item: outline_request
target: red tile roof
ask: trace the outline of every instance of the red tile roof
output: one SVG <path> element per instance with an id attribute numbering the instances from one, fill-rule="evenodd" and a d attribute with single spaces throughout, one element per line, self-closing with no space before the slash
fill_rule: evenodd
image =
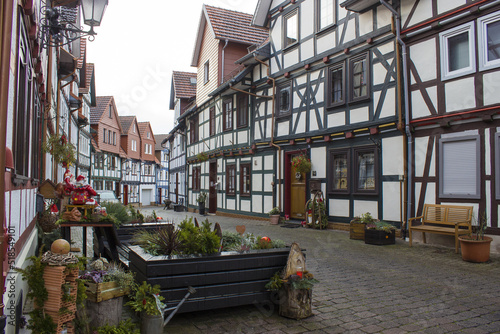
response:
<path id="1" fill-rule="evenodd" d="M 92 63 L 87 63 L 85 67 L 86 67 L 85 80 L 85 87 L 80 87 L 79 89 L 79 93 L 84 94 L 88 94 L 90 90 L 91 83 L 92 77 L 94 70 L 94 64 Z"/>
<path id="2" fill-rule="evenodd" d="M 253 15 L 230 10 L 206 5 L 204 5 L 208 18 L 210 24 L 215 34 L 215 39 L 227 39 L 247 44 L 260 44 L 269 34 L 268 29 L 259 27 L 251 26 Z"/>
<path id="3" fill-rule="evenodd" d="M 154 136 L 151 129 L 151 137 L 149 138 L 147 138 L 146 132 L 150 127 L 150 122 L 138 122 L 138 126 L 141 138 L 146 139 L 149 139 L 155 141 Z"/>
<path id="4" fill-rule="evenodd" d="M 197 73 L 184 72 L 178 71 L 173 71 L 172 79 L 174 88 L 175 98 L 191 98 L 196 96 L 196 83 Z M 193 84 L 191 80 L 194 80 L 194 84 Z"/>
<path id="5" fill-rule="evenodd" d="M 97 98 L 96 107 L 91 107 L 90 110 L 90 124 L 98 124 L 102 116 L 102 115 L 107 109 L 113 98 L 112 96 L 98 96 Z"/>
<path id="6" fill-rule="evenodd" d="M 136 116 L 119 116 L 120 126 L 121 124 L 122 130 L 122 134 L 128 134 L 130 127 L 133 123 Z"/>

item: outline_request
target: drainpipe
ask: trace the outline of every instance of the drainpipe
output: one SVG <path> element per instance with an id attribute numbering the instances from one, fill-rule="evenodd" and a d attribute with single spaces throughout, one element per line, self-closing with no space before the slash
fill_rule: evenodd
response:
<path id="1" fill-rule="evenodd" d="M 396 38 L 402 49 L 403 83 L 404 104 L 405 110 L 405 131 L 408 141 L 408 146 L 406 150 L 407 162 L 405 170 L 405 183 L 407 190 L 406 194 L 407 198 L 406 219 L 408 221 L 411 211 L 412 185 L 412 177 L 411 172 L 408 172 L 413 164 L 412 159 L 413 137 L 410 128 L 409 121 L 410 123 L 409 110 L 409 89 L 408 76 L 407 53 L 407 48 L 405 43 L 401 37 L 401 18 L 398 12 L 384 0 L 379 0 L 382 5 L 392 12 L 396 20 Z M 406 225 L 405 227 L 404 236 L 406 233 Z"/>
<path id="2" fill-rule="evenodd" d="M 0 242 L 0 261 L 4 266 L 5 257 L 4 249 L 7 242 L 5 232 L 6 219 L 5 208 L 5 189 L 6 149 L 6 125 L 8 117 L 8 107 L 9 85 L 11 45 L 12 36 L 13 0 L 1 1 L 0 10 L 1 16 L 0 21 L 1 25 L 0 30 L 0 60 L 0 74 L 0 158 Z M 4 315 L 3 290 L 5 286 L 5 280 L 3 268 L 2 269 L 0 286 L 2 289 L 0 296 L 0 332 L 4 333 L 6 322 L 6 316 Z"/>
<path id="3" fill-rule="evenodd" d="M 275 79 L 270 76 L 270 66 L 263 61 L 259 60 L 254 54 L 254 59 L 258 62 L 264 65 L 267 69 L 267 75 L 268 79 L 272 81 L 273 89 L 271 97 L 272 97 L 272 119 L 271 136 L 271 140 L 270 145 L 278 149 L 278 175 L 279 180 L 278 189 L 278 206 L 281 212 L 282 204 L 282 189 L 281 185 L 282 177 L 282 151 L 280 146 L 274 143 L 275 116 L 275 102 L 276 86 Z"/>
<path id="4" fill-rule="evenodd" d="M 221 82 L 224 82 L 224 78 L 225 72 L 224 74 L 225 64 L 225 48 L 227 47 L 228 43 L 228 39 L 225 39 L 225 44 L 223 48 L 222 49 L 222 66 L 221 73 L 222 79 L 221 77 Z"/>

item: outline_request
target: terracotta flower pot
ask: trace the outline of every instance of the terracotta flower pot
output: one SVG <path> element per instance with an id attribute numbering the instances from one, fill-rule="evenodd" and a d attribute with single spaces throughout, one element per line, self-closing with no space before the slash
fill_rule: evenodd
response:
<path id="1" fill-rule="evenodd" d="M 460 236 L 459 239 L 460 240 L 462 259 L 465 261 L 479 263 L 485 262 L 489 260 L 490 256 L 490 244 L 493 239 L 484 235 L 483 240 L 475 240 L 469 236 Z"/>
<path id="2" fill-rule="evenodd" d="M 280 216 L 281 215 L 270 215 L 270 224 L 276 225 L 279 224 Z"/>

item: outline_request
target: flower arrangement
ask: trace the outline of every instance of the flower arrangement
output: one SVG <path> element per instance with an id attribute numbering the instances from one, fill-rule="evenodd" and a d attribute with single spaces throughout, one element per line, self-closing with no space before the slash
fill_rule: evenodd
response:
<path id="1" fill-rule="evenodd" d="M 67 139 L 65 135 L 51 135 L 45 143 L 43 144 L 42 149 L 44 153 L 49 153 L 53 156 L 54 160 L 58 163 L 62 163 L 63 167 L 67 167 L 72 164 L 76 162 L 76 149 L 72 144 L 68 143 Z"/>
<path id="2" fill-rule="evenodd" d="M 302 154 L 297 156 L 293 157 L 292 161 L 292 165 L 295 169 L 297 172 L 304 173 L 309 173 L 311 170 L 311 164 L 312 166 L 310 159 L 305 156 L 305 155 Z"/>
<path id="3" fill-rule="evenodd" d="M 132 288 L 132 292 L 129 297 L 130 297 L 130 301 L 125 304 L 131 307 L 134 311 L 139 312 L 143 312 L 149 315 L 162 315 L 165 306 L 163 302 L 162 302 L 165 298 L 159 295 L 160 291 L 160 286 L 156 285 L 152 286 L 144 281 L 143 280 L 142 285 L 133 284 Z"/>
<path id="4" fill-rule="evenodd" d="M 377 220 L 371 216 L 370 212 L 365 212 L 367 213 L 362 214 L 359 216 L 353 217 L 355 218 L 351 221 L 354 223 L 359 223 L 368 224 L 373 223 Z"/>
<path id="5" fill-rule="evenodd" d="M 370 223 L 367 223 L 366 228 L 367 229 L 383 231 L 390 233 L 395 230 L 395 227 L 392 225 L 383 221 L 374 221 Z"/>
<path id="6" fill-rule="evenodd" d="M 279 208 L 280 207 L 275 207 L 271 209 L 268 213 L 270 216 L 273 215 L 279 215 L 281 212 Z"/>
<path id="7" fill-rule="evenodd" d="M 203 191 L 201 191 L 198 196 L 197 198 L 197 202 L 200 203 L 204 203 L 206 201 L 207 197 L 207 193 Z"/>
<path id="8" fill-rule="evenodd" d="M 241 234 L 228 231 L 222 231 L 222 251 L 235 251 L 240 252 L 252 250 L 262 249 L 281 248 L 285 248 L 286 246 L 285 242 L 279 239 L 271 239 L 267 237 L 263 237 L 257 236 L 251 233 L 246 233 L 242 235 Z"/>
<path id="9" fill-rule="evenodd" d="M 326 209 L 324 201 L 322 196 L 315 197 L 309 200 L 307 204 L 308 214 L 311 214 L 312 221 L 308 222 L 308 226 L 315 228 L 325 229 L 328 225 L 328 217 L 326 213 Z"/>
<path id="10" fill-rule="evenodd" d="M 197 159 L 201 162 L 207 161 L 209 158 L 208 154 L 204 152 L 200 152 L 202 153 L 198 153 L 196 157 L 197 157 Z"/>

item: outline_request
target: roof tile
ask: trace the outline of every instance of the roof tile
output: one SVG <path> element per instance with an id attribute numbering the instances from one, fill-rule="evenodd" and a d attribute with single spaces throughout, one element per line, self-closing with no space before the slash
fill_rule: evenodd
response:
<path id="1" fill-rule="evenodd" d="M 251 25 L 252 23 L 253 15 L 239 12 L 221 8 L 205 5 L 206 11 L 217 39 L 228 39 L 230 40 L 248 44 L 259 44 L 268 37 L 269 33 L 267 28 L 256 27 Z"/>
<path id="2" fill-rule="evenodd" d="M 196 96 L 196 83 L 197 73 L 184 72 L 178 71 L 173 71 L 173 82 L 175 94 L 175 98 L 191 98 Z M 193 84 L 191 80 L 194 80 L 194 84 Z"/>
<path id="3" fill-rule="evenodd" d="M 96 106 L 90 108 L 90 124 L 97 124 L 99 123 L 103 113 L 106 111 L 113 98 L 112 96 L 99 96 L 95 99 L 97 99 Z"/>

